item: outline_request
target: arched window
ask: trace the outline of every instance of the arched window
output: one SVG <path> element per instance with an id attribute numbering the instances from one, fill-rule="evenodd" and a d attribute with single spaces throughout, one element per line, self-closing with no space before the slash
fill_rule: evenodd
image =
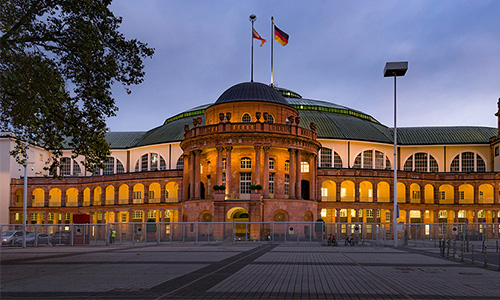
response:
<path id="1" fill-rule="evenodd" d="M 334 168 L 342 168 L 343 166 L 342 160 L 340 156 L 337 152 L 334 152 Z"/>
<path id="2" fill-rule="evenodd" d="M 251 169 L 251 159 L 247 157 L 245 157 L 241 159 L 240 166 L 241 169 Z"/>
<path id="3" fill-rule="evenodd" d="M 66 157 L 62 157 L 60 160 L 60 174 L 64 176 L 72 175 L 71 174 L 71 158 Z"/>
<path id="4" fill-rule="evenodd" d="M 358 154 L 354 161 L 353 168 L 373 169 L 390 169 L 391 167 L 390 162 L 387 156 L 383 152 L 376 150 L 366 150 Z"/>
<path id="5" fill-rule="evenodd" d="M 60 171 L 60 175 L 65 176 L 80 176 L 81 174 L 81 169 L 79 163 L 73 159 L 69 157 L 62 157 L 60 160 L 60 167 L 59 165 Z"/>
<path id="6" fill-rule="evenodd" d="M 164 159 L 160 154 L 156 153 L 147 153 L 143 155 L 142 154 L 140 161 L 140 171 L 148 171 L 165 170 L 166 168 L 166 164 Z M 139 171 L 139 160 L 136 164 L 136 169 L 134 170 Z"/>
<path id="7" fill-rule="evenodd" d="M 103 176 L 104 175 L 109 175 L 114 173 L 114 167 L 115 159 L 112 157 L 108 157 L 108 160 L 104 162 Z"/>
<path id="8" fill-rule="evenodd" d="M 182 154 L 177 161 L 176 168 L 177 169 L 183 169 L 184 165 L 184 158 Z"/>
<path id="9" fill-rule="evenodd" d="M 274 123 L 274 117 L 272 115 L 268 115 L 267 123 Z"/>
<path id="10" fill-rule="evenodd" d="M 224 157 L 222 160 L 222 170 L 225 170 L 226 168 L 226 160 Z"/>
<path id="11" fill-rule="evenodd" d="M 117 159 L 116 162 L 117 166 L 116 171 L 117 174 L 124 173 L 125 173 L 125 170 L 123 165 L 120 160 Z"/>
<path id="12" fill-rule="evenodd" d="M 486 168 L 484 160 L 476 153 L 472 152 L 464 152 L 457 155 L 452 161 L 450 168 L 450 172 L 486 172 Z"/>
<path id="13" fill-rule="evenodd" d="M 332 149 L 326 148 L 321 148 L 320 151 L 320 167 L 325 168 L 331 168 L 332 164 Z"/>
<path id="14" fill-rule="evenodd" d="M 250 114 L 246 113 L 244 114 L 243 115 L 241 120 L 243 123 L 247 123 L 251 122 L 251 118 Z"/>
<path id="15" fill-rule="evenodd" d="M 406 161 L 404 165 L 404 171 L 429 172 L 438 172 L 438 165 L 436 159 L 432 155 L 422 152 L 418 152 L 420 153 L 415 153 L 410 156 Z"/>

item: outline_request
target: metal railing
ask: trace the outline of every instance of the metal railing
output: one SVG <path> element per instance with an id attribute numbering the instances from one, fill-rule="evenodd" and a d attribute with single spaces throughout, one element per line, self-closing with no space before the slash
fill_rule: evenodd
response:
<path id="1" fill-rule="evenodd" d="M 88 224 L 37 224 L 27 225 L 27 231 L 35 233 L 35 240 L 29 243 L 30 246 L 51 245 L 107 245 L 111 244 L 164 243 L 180 242 L 209 243 L 270 242 L 278 243 L 323 242 L 331 236 L 335 236 L 337 240 L 343 240 L 350 235 L 358 244 L 367 242 L 372 245 L 382 244 L 386 241 L 392 241 L 394 237 L 393 223 L 334 223 L 312 222 L 173 222 L 169 223 L 157 222 L 124 222 L 122 223 Z M 500 225 L 496 223 L 475 223 L 471 224 L 459 223 L 414 223 L 410 224 L 398 224 L 397 239 L 401 241 L 401 246 L 409 241 L 435 241 L 447 239 L 462 241 L 485 241 L 499 238 Z M 22 224 L 0 225 L 1 233 L 11 230 L 22 230 Z M 7 239 L 2 236 L 2 246 L 13 246 L 23 244 L 13 239 Z M 48 243 L 37 240 L 40 233 L 49 235 Z"/>

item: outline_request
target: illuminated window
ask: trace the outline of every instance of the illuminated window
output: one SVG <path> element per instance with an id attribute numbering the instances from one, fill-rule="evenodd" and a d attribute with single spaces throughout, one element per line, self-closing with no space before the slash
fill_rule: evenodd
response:
<path id="1" fill-rule="evenodd" d="M 267 123 L 274 123 L 274 117 L 272 115 L 268 115 Z"/>
<path id="2" fill-rule="evenodd" d="M 133 194 L 133 199 L 142 199 L 142 191 L 134 191 Z"/>
<path id="3" fill-rule="evenodd" d="M 149 199 L 154 199 L 155 197 L 155 192 L 154 194 L 155 191 L 154 190 L 150 190 L 149 193 Z"/>
<path id="4" fill-rule="evenodd" d="M 71 174 L 71 158 L 66 157 L 62 157 L 60 161 L 60 174 L 64 176 L 72 175 Z"/>
<path id="5" fill-rule="evenodd" d="M 224 159 L 226 158 L 222 159 L 222 170 L 225 170 L 226 168 L 226 159 Z"/>
<path id="6" fill-rule="evenodd" d="M 465 191 L 459 191 L 459 200 L 464 200 L 465 198 Z"/>
<path id="7" fill-rule="evenodd" d="M 156 219 L 156 210 L 151 210 L 149 211 L 148 212 L 148 219 Z"/>
<path id="8" fill-rule="evenodd" d="M 243 194 L 250 194 L 250 190 L 251 180 L 252 179 L 251 174 L 250 172 L 246 173 L 246 172 L 244 173 L 240 173 L 240 193 Z"/>
<path id="9" fill-rule="evenodd" d="M 270 170 L 274 170 L 275 168 L 275 160 L 271 158 L 269 160 L 269 168 Z"/>
<path id="10" fill-rule="evenodd" d="M 284 165 L 285 171 L 287 171 L 288 173 L 290 166 L 290 161 L 288 160 L 285 161 L 285 167 Z"/>
<path id="11" fill-rule="evenodd" d="M 372 169 L 372 168 L 379 169 L 389 169 L 391 168 L 389 159 L 384 153 L 376 150 L 366 150 L 359 153 L 356 157 L 354 161 L 353 168 L 357 168 Z"/>
<path id="12" fill-rule="evenodd" d="M 132 219 L 142 219 L 143 217 L 143 211 L 133 211 L 132 214 Z"/>
<path id="13" fill-rule="evenodd" d="M 466 217 L 466 213 L 465 210 L 461 210 L 459 211 L 458 212 L 458 218 L 464 218 Z"/>
<path id="14" fill-rule="evenodd" d="M 246 113 L 242 116 L 241 122 L 242 121 L 243 123 L 247 123 L 251 122 L 251 118 L 250 114 Z"/>
<path id="15" fill-rule="evenodd" d="M 127 222 L 127 214 L 126 213 L 122 213 L 121 216 L 121 222 Z"/>
<path id="16" fill-rule="evenodd" d="M 285 174 L 284 189 L 284 191 L 285 195 L 289 195 L 289 189 L 290 179 L 289 174 Z"/>
<path id="17" fill-rule="evenodd" d="M 412 199 L 421 199 L 420 195 L 420 191 L 412 191 Z"/>
<path id="18" fill-rule="evenodd" d="M 341 209 L 340 212 L 340 217 L 347 217 L 347 209 Z"/>
<path id="19" fill-rule="evenodd" d="M 301 172 L 304 173 L 309 173 L 309 163 L 307 162 L 301 162 Z"/>
<path id="20" fill-rule="evenodd" d="M 446 199 L 446 195 L 445 191 L 439 191 L 439 198 L 440 200 L 444 200 Z"/>
<path id="21" fill-rule="evenodd" d="M 247 157 L 241 159 L 240 168 L 243 169 L 251 169 L 251 159 Z"/>
<path id="22" fill-rule="evenodd" d="M 275 180 L 275 173 L 270 173 L 269 176 L 269 192 L 270 194 L 274 194 L 275 192 L 274 188 L 275 188 L 274 182 Z"/>
<path id="23" fill-rule="evenodd" d="M 328 197 L 328 188 L 321 188 L 321 196 L 324 197 Z"/>
<path id="24" fill-rule="evenodd" d="M 438 214 L 439 216 L 439 218 L 447 218 L 447 211 L 445 210 L 440 210 Z"/>
<path id="25" fill-rule="evenodd" d="M 366 217 L 369 218 L 373 218 L 373 210 L 369 209 L 370 210 L 366 210 Z"/>

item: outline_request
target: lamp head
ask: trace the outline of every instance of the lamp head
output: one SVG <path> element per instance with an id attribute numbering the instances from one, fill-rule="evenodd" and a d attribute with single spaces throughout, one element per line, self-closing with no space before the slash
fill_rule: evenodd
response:
<path id="1" fill-rule="evenodd" d="M 252 14 L 249 16 L 249 19 L 252 23 L 256 21 L 257 19 L 256 15 Z"/>
<path id="2" fill-rule="evenodd" d="M 408 62 L 387 62 L 384 69 L 384 77 L 403 76 L 404 76 L 408 68 Z"/>

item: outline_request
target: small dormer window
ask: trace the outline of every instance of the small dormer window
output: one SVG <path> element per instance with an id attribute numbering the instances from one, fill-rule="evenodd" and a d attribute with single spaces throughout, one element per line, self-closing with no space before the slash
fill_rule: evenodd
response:
<path id="1" fill-rule="evenodd" d="M 241 119 L 243 123 L 249 123 L 251 122 L 251 118 L 250 114 L 246 113 L 244 115 L 243 113 L 242 119 Z"/>
<path id="2" fill-rule="evenodd" d="M 272 115 L 268 115 L 267 122 L 268 123 L 272 123 L 270 124 L 274 123 L 274 117 Z"/>

